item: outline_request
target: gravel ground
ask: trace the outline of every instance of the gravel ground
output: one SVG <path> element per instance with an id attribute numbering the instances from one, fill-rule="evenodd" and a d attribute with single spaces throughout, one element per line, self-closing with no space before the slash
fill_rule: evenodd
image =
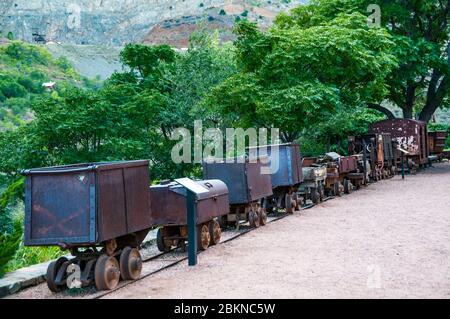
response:
<path id="1" fill-rule="evenodd" d="M 210 248 L 198 256 L 199 264 L 195 267 L 187 267 L 187 261 L 131 284 L 105 297 L 110 298 L 450 298 L 450 163 L 443 163 L 413 176 L 407 176 L 405 182 L 399 177 L 379 182 L 350 195 L 328 201 L 316 207 L 288 217 L 246 234 L 230 242 Z M 48 297 L 41 285 L 24 291 L 11 297 L 19 298 Z"/>
<path id="2" fill-rule="evenodd" d="M 362 298 L 366 297 L 385 298 L 450 298 L 450 164 L 439 164 L 415 176 L 410 176 L 404 181 L 399 177 L 374 184 L 351 195 L 325 202 L 320 206 L 281 220 L 249 233 L 231 242 L 211 248 L 199 255 L 199 266 L 190 268 L 184 263 L 137 282 L 109 295 L 108 298 Z"/>

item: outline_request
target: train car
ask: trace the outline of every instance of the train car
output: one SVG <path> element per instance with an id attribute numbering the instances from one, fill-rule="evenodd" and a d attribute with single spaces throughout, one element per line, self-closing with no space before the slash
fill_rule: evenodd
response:
<path id="1" fill-rule="evenodd" d="M 448 132 L 444 131 L 435 131 L 431 132 L 428 132 L 428 145 L 430 156 L 434 156 L 436 160 L 443 160 L 441 159 L 447 157 L 445 153 L 444 154 L 445 144 L 446 140 L 448 136 Z"/>
<path id="2" fill-rule="evenodd" d="M 414 170 L 418 167 L 427 165 L 429 162 L 428 158 L 429 154 L 427 124 L 421 121 L 409 119 L 391 119 L 373 123 L 369 128 L 369 133 L 375 134 L 386 133 L 390 133 L 392 140 L 396 141 L 400 148 L 408 152 L 406 156 L 408 160 L 408 166 L 410 170 Z"/>
<path id="3" fill-rule="evenodd" d="M 354 186 L 350 178 L 349 179 L 349 174 L 357 172 L 357 159 L 352 156 L 341 156 L 334 152 L 329 152 L 319 161 L 327 166 L 327 176 L 325 182 L 325 191 L 328 196 L 334 195 L 335 196 L 342 196 L 343 193 L 350 194 L 353 190 Z"/>
<path id="4" fill-rule="evenodd" d="M 220 219 L 222 224 L 234 224 L 237 228 L 241 224 L 248 221 L 251 227 L 258 227 L 267 223 L 267 213 L 262 204 L 265 198 L 273 195 L 271 178 L 271 174 L 262 174 L 264 165 L 262 161 L 268 161 L 261 158 L 238 157 L 229 159 L 206 159 L 203 163 L 203 179 L 218 179 L 222 181 L 227 185 L 229 192 L 229 196 L 230 210 L 229 214 Z"/>
<path id="5" fill-rule="evenodd" d="M 169 251 L 173 246 L 185 248 L 188 235 L 187 218 L 187 206 L 186 201 L 187 191 L 185 187 L 175 182 L 165 181 L 161 183 L 150 187 L 150 196 L 152 207 L 152 216 L 155 224 L 164 226 L 158 229 L 157 236 L 157 246 L 160 251 Z M 209 192 L 198 195 L 196 203 L 197 223 L 197 239 L 199 250 L 206 250 L 210 245 L 214 245 L 220 242 L 221 234 L 221 228 L 217 219 L 229 213 L 228 189 L 225 183 L 219 180 L 203 180 L 194 182 Z"/>
<path id="6" fill-rule="evenodd" d="M 153 224 L 148 193 L 149 177 L 148 161 L 128 161 L 126 162 L 110 162 L 31 169 L 21 172 L 26 176 L 25 191 L 25 238 L 24 242 L 26 246 L 58 246 L 62 249 L 69 250 L 74 257 L 70 259 L 62 257 L 50 263 L 47 270 L 46 278 L 49 289 L 54 292 L 59 291 L 66 283 L 68 266 L 77 265 L 81 271 L 81 285 L 86 286 L 94 283 L 99 290 L 112 289 L 117 285 L 120 279 L 136 279 L 140 276 L 142 265 L 141 257 L 138 249 Z"/>
<path id="7" fill-rule="evenodd" d="M 362 154 L 362 162 L 366 162 L 365 167 L 360 161 L 360 166 L 365 173 L 365 178 L 367 182 L 372 180 L 372 182 L 391 177 L 396 173 L 397 157 L 390 134 L 388 133 L 379 133 L 375 134 L 367 134 L 359 136 L 349 136 L 349 154 L 355 155 Z"/>
<path id="8" fill-rule="evenodd" d="M 323 201 L 325 197 L 325 182 L 327 175 L 327 169 L 326 165 L 318 163 L 318 159 L 309 157 L 310 158 L 304 158 L 302 162 L 302 170 L 303 180 L 298 189 L 298 193 L 303 199 L 306 204 L 306 200 L 311 200 L 315 205 Z"/>
<path id="9" fill-rule="evenodd" d="M 292 213 L 300 208 L 302 204 L 301 197 L 297 196 L 298 187 L 303 180 L 302 173 L 302 163 L 299 143 L 287 143 L 283 144 L 262 146 L 248 148 L 249 157 L 267 156 L 269 160 L 267 164 L 267 168 L 272 168 L 271 175 L 271 180 L 273 192 L 273 196 L 270 196 L 265 199 L 263 206 L 268 212 L 275 212 L 279 209 L 283 209 L 288 213 Z"/>

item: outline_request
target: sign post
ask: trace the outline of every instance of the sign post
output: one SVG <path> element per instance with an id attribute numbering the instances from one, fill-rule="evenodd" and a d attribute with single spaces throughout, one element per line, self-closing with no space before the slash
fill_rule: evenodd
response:
<path id="1" fill-rule="evenodd" d="M 409 152 L 399 147 L 396 148 L 401 152 L 401 167 L 402 175 L 402 179 L 405 179 L 405 171 L 404 162 L 405 154 L 409 154 Z"/>
<path id="2" fill-rule="evenodd" d="M 188 229 L 188 266 L 195 266 L 197 263 L 197 214 L 196 209 L 197 195 L 210 192 L 209 190 L 196 183 L 192 180 L 188 178 L 182 178 L 174 180 L 181 185 L 186 188 L 187 221 Z"/>

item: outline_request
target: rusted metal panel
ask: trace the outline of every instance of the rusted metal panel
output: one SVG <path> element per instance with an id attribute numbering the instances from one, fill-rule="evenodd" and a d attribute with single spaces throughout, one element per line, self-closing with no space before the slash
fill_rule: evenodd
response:
<path id="1" fill-rule="evenodd" d="M 269 160 L 267 165 L 270 167 L 274 166 L 274 168 L 279 167 L 271 175 L 272 188 L 274 189 L 278 187 L 289 186 L 296 186 L 302 182 L 302 163 L 300 151 L 300 146 L 296 143 L 289 143 L 285 144 L 271 145 L 248 148 L 249 157 L 268 156 Z"/>
<path id="2" fill-rule="evenodd" d="M 113 169 L 105 171 L 98 175 L 98 185 L 102 185 L 98 189 L 98 231 L 99 241 L 108 240 L 123 235 L 127 233 L 126 216 L 126 208 L 123 175 L 122 169 Z"/>
<path id="3" fill-rule="evenodd" d="M 429 150 L 431 154 L 438 154 L 443 152 L 445 148 L 445 143 L 448 136 L 448 132 L 444 131 L 437 131 L 435 132 L 429 132 L 428 135 L 428 142 Z"/>
<path id="4" fill-rule="evenodd" d="M 25 200 L 26 205 L 25 240 L 25 245 L 54 245 L 65 244 L 70 246 L 92 244 L 96 244 L 107 240 L 150 228 L 152 224 L 147 188 L 149 184 L 148 171 L 148 161 L 134 161 L 130 162 L 95 163 L 43 168 L 27 170 L 22 173 L 27 177 Z M 135 185 L 131 185 L 136 179 L 140 181 Z"/>
<path id="5" fill-rule="evenodd" d="M 203 175 L 204 179 L 218 179 L 223 181 L 227 185 L 229 192 L 229 200 L 230 204 L 247 204 L 253 201 L 272 195 L 271 174 L 261 174 L 261 169 L 263 165 L 260 160 L 255 160 L 249 161 L 249 158 L 234 158 L 222 161 L 206 160 L 203 164 Z M 242 163 L 238 161 L 245 161 Z"/>
<path id="6" fill-rule="evenodd" d="M 259 160 L 256 162 L 247 162 L 246 166 L 247 184 L 249 192 L 249 198 L 251 202 L 256 201 L 262 198 L 273 195 L 271 176 L 270 174 L 262 174 L 262 164 Z"/>
<path id="7" fill-rule="evenodd" d="M 137 232 L 142 229 L 143 224 L 149 227 L 154 224 L 153 223 L 151 211 L 151 203 L 149 197 L 149 193 L 141 190 L 147 189 L 150 184 L 148 173 L 148 166 L 144 165 L 137 167 L 131 167 L 122 169 L 123 172 L 126 204 L 127 220 L 127 233 Z"/>
<path id="8" fill-rule="evenodd" d="M 343 156 L 341 157 L 340 157 L 338 162 L 339 164 L 339 173 L 342 174 L 351 172 L 356 171 L 357 167 L 357 161 L 355 157 L 351 156 L 347 157 Z"/>
<path id="9" fill-rule="evenodd" d="M 302 160 L 302 167 L 309 167 L 317 162 L 318 158 L 316 157 L 304 157 Z"/>
<path id="10" fill-rule="evenodd" d="M 187 224 L 186 195 L 187 197 L 186 188 L 175 182 L 166 182 L 149 187 L 150 196 L 152 203 L 152 213 L 155 224 L 165 226 L 183 226 Z M 210 191 L 204 194 L 199 195 L 196 204 L 197 220 L 197 224 L 201 224 L 220 216 L 226 215 L 229 211 L 228 190 L 226 184 L 219 180 L 204 180 L 195 182 Z"/>
<path id="11" fill-rule="evenodd" d="M 68 241 L 76 243 L 90 242 L 93 238 L 90 238 L 90 201 L 93 200 L 90 195 L 90 188 L 95 186 L 95 180 L 91 172 L 78 172 L 74 174 L 61 174 L 54 176 L 47 174 L 40 175 L 35 177 L 27 176 L 26 205 L 25 242 L 26 245 L 37 244 L 47 245 L 55 241 L 55 243 Z"/>
<path id="12" fill-rule="evenodd" d="M 409 119 L 393 119 L 381 121 L 373 124 L 369 127 L 369 133 L 390 133 L 393 140 L 396 140 L 401 148 L 406 150 L 409 152 L 408 156 L 417 158 L 419 162 L 418 164 L 424 164 L 428 162 L 428 156 L 429 154 L 427 136 L 427 126 L 425 122 Z"/>

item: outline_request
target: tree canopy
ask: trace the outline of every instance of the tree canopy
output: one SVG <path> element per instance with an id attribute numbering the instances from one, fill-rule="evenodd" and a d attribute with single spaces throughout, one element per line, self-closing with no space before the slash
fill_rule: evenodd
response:
<path id="1" fill-rule="evenodd" d="M 394 55 L 398 65 L 392 69 L 386 78 L 388 93 L 385 97 L 375 96 L 369 107 L 379 110 L 390 117 L 394 117 L 390 111 L 381 105 L 384 101 L 402 108 L 404 118 L 416 118 L 428 122 L 438 107 L 449 107 L 450 71 L 450 47 L 449 40 L 450 0 L 422 0 L 418 1 L 400 0 L 312 0 L 309 5 L 301 6 L 292 10 L 291 15 L 281 14 L 277 19 L 277 23 L 284 25 L 297 25 L 305 27 L 320 26 L 344 14 L 353 14 L 357 12 L 368 15 L 367 9 L 370 4 L 378 4 L 381 10 L 381 28 L 389 33 L 393 45 L 390 49 L 390 53 Z"/>

